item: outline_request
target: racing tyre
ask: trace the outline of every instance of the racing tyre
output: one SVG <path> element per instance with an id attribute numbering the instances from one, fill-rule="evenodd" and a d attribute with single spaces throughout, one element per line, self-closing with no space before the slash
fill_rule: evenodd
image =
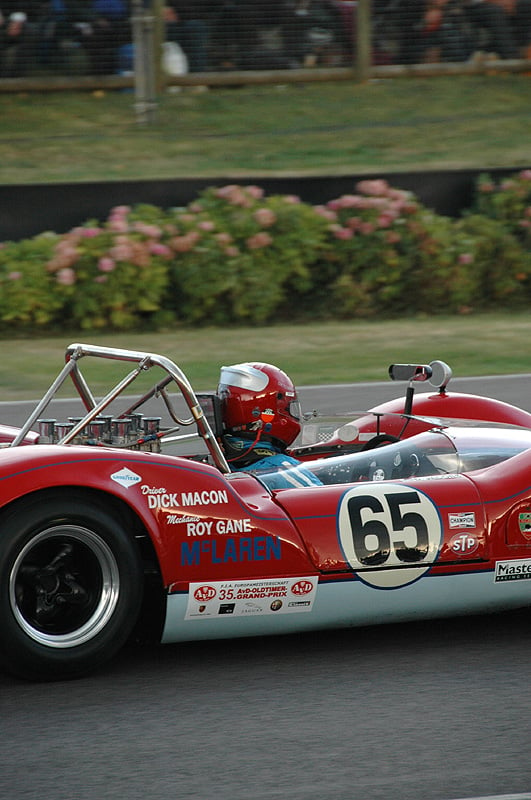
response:
<path id="1" fill-rule="evenodd" d="M 53 680 L 77 677 L 91 671 L 112 657 L 125 642 L 132 630 L 140 609 L 143 581 L 141 560 L 134 544 L 116 517 L 72 493 L 68 498 L 53 497 L 22 507 L 0 518 L 0 659 L 7 670 L 22 678 L 41 680 Z"/>

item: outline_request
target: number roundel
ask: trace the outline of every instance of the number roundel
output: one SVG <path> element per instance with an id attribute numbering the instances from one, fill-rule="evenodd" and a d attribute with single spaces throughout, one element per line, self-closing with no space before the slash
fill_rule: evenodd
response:
<path id="1" fill-rule="evenodd" d="M 422 577 L 436 560 L 442 540 L 443 530 L 440 514 L 432 500 L 425 494 L 408 486 L 383 483 L 379 485 L 372 484 L 369 491 L 365 485 L 352 488 L 343 495 L 338 514 L 338 536 L 345 559 L 361 580 L 375 588 L 390 589 L 402 587 Z"/>

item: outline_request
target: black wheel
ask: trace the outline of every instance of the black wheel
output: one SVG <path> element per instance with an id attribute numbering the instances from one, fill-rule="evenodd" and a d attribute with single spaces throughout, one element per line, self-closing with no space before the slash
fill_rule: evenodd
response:
<path id="1" fill-rule="evenodd" d="M 119 521 L 110 513 L 92 505 L 85 499 L 71 494 L 66 500 L 55 497 L 38 501 L 7 514 L 0 519 L 0 657 L 4 666 L 18 676 L 31 679 L 65 679 L 85 674 L 108 660 L 126 641 L 137 619 L 142 597 L 143 577 L 140 559 L 134 543 L 129 538 Z"/>

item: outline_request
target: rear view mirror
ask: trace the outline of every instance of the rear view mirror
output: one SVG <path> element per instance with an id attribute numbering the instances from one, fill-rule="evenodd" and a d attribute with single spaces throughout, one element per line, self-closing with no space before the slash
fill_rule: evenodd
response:
<path id="1" fill-rule="evenodd" d="M 389 368 L 389 375 L 392 380 L 405 381 L 425 381 L 431 378 L 432 370 L 430 366 L 426 365 L 402 364 L 392 364 Z"/>
<path id="2" fill-rule="evenodd" d="M 389 368 L 389 375 L 392 380 L 422 382 L 429 380 L 432 385 L 440 389 L 444 389 L 447 385 L 452 375 L 452 370 L 444 361 L 433 361 L 428 365 L 406 364 L 392 364 Z"/>

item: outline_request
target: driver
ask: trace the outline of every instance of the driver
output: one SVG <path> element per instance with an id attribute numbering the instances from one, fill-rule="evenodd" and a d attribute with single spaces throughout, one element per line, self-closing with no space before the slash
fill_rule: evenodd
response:
<path id="1" fill-rule="evenodd" d="M 221 402 L 224 431 L 222 443 L 228 463 L 234 471 L 248 471 L 258 475 L 268 473 L 266 483 L 271 488 L 286 488 L 290 486 L 308 486 L 322 483 L 313 474 L 285 452 L 301 431 L 301 413 L 295 386 L 289 377 L 280 369 L 267 363 L 253 362 L 221 367 L 218 392 Z M 282 471 L 290 469 L 289 475 L 282 476 Z"/>

